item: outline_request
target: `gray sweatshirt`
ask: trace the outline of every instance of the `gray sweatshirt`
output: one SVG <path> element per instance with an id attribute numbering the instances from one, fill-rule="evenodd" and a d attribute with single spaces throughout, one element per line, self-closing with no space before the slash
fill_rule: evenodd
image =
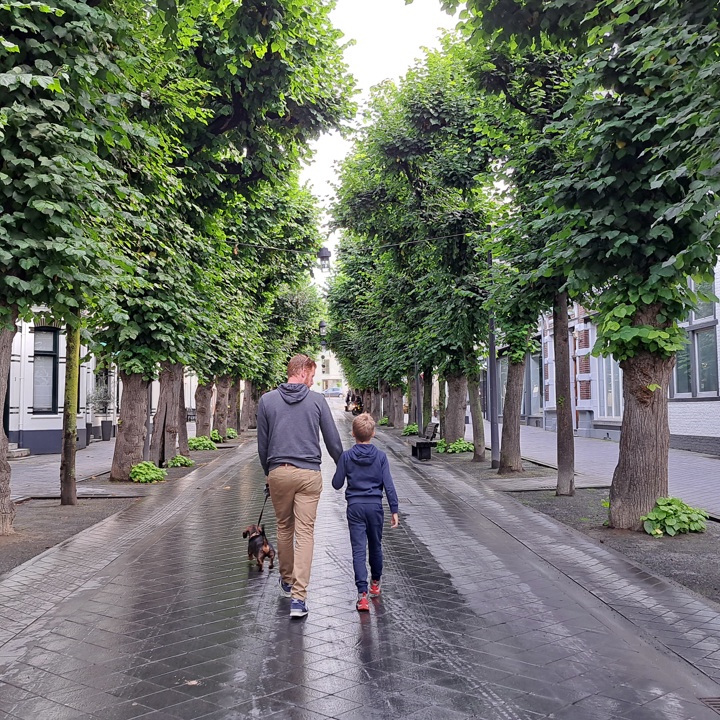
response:
<path id="1" fill-rule="evenodd" d="M 311 391 L 306 385 L 284 383 L 275 390 L 265 394 L 260 399 L 257 416 L 258 453 L 265 475 L 280 464 L 287 463 L 303 469 L 320 470 L 321 454 L 319 435 L 320 431 L 331 456 L 337 463 L 343 451 L 342 443 L 327 402 L 321 394 Z"/>

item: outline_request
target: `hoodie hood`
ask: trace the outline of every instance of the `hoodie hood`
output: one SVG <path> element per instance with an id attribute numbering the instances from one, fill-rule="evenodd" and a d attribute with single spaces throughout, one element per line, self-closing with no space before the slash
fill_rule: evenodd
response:
<path id="1" fill-rule="evenodd" d="M 353 461 L 360 465 L 372 465 L 378 453 L 377 448 L 371 444 L 355 444 L 349 451 Z"/>
<path id="2" fill-rule="evenodd" d="M 287 404 L 294 404 L 302 401 L 310 391 L 308 387 L 304 384 L 284 383 L 278 386 L 278 392 Z"/>

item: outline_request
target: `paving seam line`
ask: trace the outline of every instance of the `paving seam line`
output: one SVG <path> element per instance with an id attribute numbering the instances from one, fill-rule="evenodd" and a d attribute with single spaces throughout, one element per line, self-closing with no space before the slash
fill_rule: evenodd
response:
<path id="1" fill-rule="evenodd" d="M 644 610 L 653 609 L 635 602 L 630 605 L 618 605 L 624 598 L 612 598 L 602 594 L 601 590 L 593 589 L 587 581 L 583 581 L 577 577 L 575 566 L 564 567 L 548 554 L 542 554 L 539 550 L 528 544 L 532 540 L 524 540 L 513 531 L 484 513 L 482 509 L 470 503 L 454 491 L 443 485 L 442 491 L 453 497 L 456 502 L 477 512 L 489 522 L 508 534 L 537 557 L 548 564 L 578 587 L 589 593 L 604 605 L 640 631 L 651 644 L 658 645 L 665 651 L 680 659 L 704 677 L 717 683 L 720 678 L 720 670 L 713 668 L 706 670 L 696 664 L 697 660 L 687 658 L 682 655 L 683 648 L 674 648 L 662 637 L 664 630 L 672 631 L 670 627 L 664 628 L 657 633 L 651 629 L 639 624 L 639 620 L 627 611 L 632 607 L 640 607 Z M 650 570 L 610 548 L 601 547 L 578 531 L 557 521 L 552 518 L 525 506 L 501 491 L 486 487 L 480 488 L 482 492 L 467 480 L 456 478 L 477 494 L 486 493 L 499 496 L 495 501 L 502 505 L 498 498 L 516 505 L 518 509 L 533 515 L 540 515 L 545 518 L 559 531 L 566 532 L 576 537 L 579 545 L 585 544 L 608 554 L 624 564 L 642 571 L 665 583 L 670 587 L 686 595 L 690 600 L 705 606 L 717 615 L 719 610 L 712 601 L 669 579 L 660 577 Z M 427 482 L 433 480 L 426 474 L 428 470 L 419 463 L 413 462 L 410 456 L 393 446 L 401 442 L 390 436 L 382 435 L 389 440 L 395 440 L 394 444 L 388 443 L 395 456 L 407 467 L 413 469 Z M 673 613 L 671 609 L 656 616 L 656 622 L 663 622 L 662 617 L 669 613 Z M 467 471 L 460 468 L 454 468 L 459 474 L 471 479 Z M 453 476 L 452 468 L 443 468 L 449 475 Z M 708 637 L 712 637 L 707 630 L 701 630 Z M 585 554 L 584 550 L 576 547 L 576 551 Z M 548 549 L 548 546 L 540 543 L 541 548 Z"/>
<path id="2" fill-rule="evenodd" d="M 199 480 L 196 473 L 208 466 L 204 466 L 178 479 L 177 495 L 163 503 L 130 529 L 118 528 L 121 534 L 93 547 L 94 557 L 83 556 L 88 567 L 74 578 L 66 577 L 61 594 L 51 596 L 39 607 L 34 615 L 25 611 L 22 621 L 15 623 L 16 628 L 9 631 L 11 637 L 0 644 L 0 668 L 9 661 L 14 661 L 20 652 L 16 642 L 20 633 L 45 634 L 43 624 L 47 617 L 63 603 L 78 596 L 92 579 L 123 555 L 130 552 L 142 540 L 155 532 L 166 532 L 169 528 L 169 521 L 177 517 L 217 481 L 217 476 L 227 472 L 224 466 L 212 467 L 199 488 L 194 486 Z M 74 541 L 82 543 L 89 535 L 101 533 L 109 523 L 116 522 L 119 516 L 139 508 L 129 507 L 82 531 L 8 572 L 0 581 L 0 613 L 4 607 L 12 607 L 14 597 L 23 599 L 34 593 L 47 597 L 47 580 L 43 577 L 48 572 L 55 573 L 57 568 L 42 569 L 43 563 Z M 234 447 L 228 458 L 220 456 L 209 464 L 235 457 L 235 451 L 255 452 L 251 444 L 245 443 Z M 23 573 L 31 573 L 31 582 L 23 582 Z M 8 593 L 3 586 L 7 581 L 14 588 Z M 28 644 L 21 642 L 22 649 Z M 97 590 L 97 586 L 93 584 L 92 590 Z"/>

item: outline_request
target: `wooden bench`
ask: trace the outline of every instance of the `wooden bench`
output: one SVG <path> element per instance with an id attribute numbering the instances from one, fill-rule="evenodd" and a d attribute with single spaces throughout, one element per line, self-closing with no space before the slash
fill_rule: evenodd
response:
<path id="1" fill-rule="evenodd" d="M 410 439 L 412 456 L 417 457 L 419 461 L 431 460 L 431 448 L 438 444 L 434 440 L 438 427 L 437 423 L 430 422 L 425 427 L 423 433 L 416 438 Z"/>

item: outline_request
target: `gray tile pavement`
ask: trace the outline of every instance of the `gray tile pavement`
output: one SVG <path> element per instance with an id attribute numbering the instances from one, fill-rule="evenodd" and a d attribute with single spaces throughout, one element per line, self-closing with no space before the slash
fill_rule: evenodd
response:
<path id="1" fill-rule="evenodd" d="M 248 561 L 240 530 L 260 513 L 263 481 L 252 438 L 211 465 L 163 487 L 134 506 L 0 578 L 0 718 L 124 720 L 128 718 L 230 720 L 242 718 L 360 718 L 522 720 L 545 718 L 580 720 L 710 720 L 719 716 L 698 700 L 720 694 L 714 678 L 720 615 L 713 604 L 666 584 L 502 494 L 472 485 L 458 469 L 411 462 L 407 445 L 391 433 L 380 433 L 379 444 L 388 448 L 401 502 L 402 527 L 386 532 L 383 592 L 368 615 L 357 614 L 344 499 L 328 487 L 333 463 L 322 466 L 326 487 L 319 510 L 308 618 L 291 622 L 287 600 L 277 594 L 277 570 L 258 573 Z M 265 512 L 268 535 L 276 537 L 272 512 Z"/>
<path id="2" fill-rule="evenodd" d="M 28 498 L 60 498 L 60 454 L 30 456 L 11 461 L 11 499 L 15 502 Z M 93 487 L 81 483 L 110 471 L 115 445 L 115 438 L 108 441 L 93 441 L 86 448 L 76 451 L 76 476 L 78 483 L 78 497 L 130 496 L 137 494 L 137 488 L 124 488 L 120 486 L 113 488 Z M 188 432 L 191 437 L 195 435 L 195 423 L 188 423 Z"/>
<path id="3" fill-rule="evenodd" d="M 29 497 L 60 497 L 60 456 L 53 454 L 48 455 L 37 455 L 11 461 L 11 500 L 16 501 Z M 79 482 L 110 471 L 115 444 L 115 438 L 111 440 L 93 442 L 87 447 L 76 452 L 76 477 Z M 79 496 L 88 495 L 89 491 L 84 487 L 79 487 Z M 104 494 L 101 489 L 92 492 L 93 495 Z"/>

